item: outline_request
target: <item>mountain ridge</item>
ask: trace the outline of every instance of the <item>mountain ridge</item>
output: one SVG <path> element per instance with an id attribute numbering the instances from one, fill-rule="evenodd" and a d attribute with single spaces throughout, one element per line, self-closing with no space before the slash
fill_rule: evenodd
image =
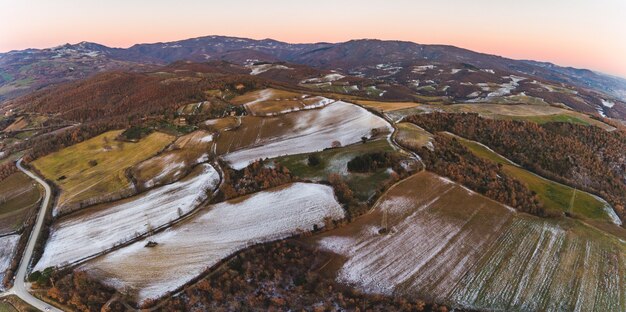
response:
<path id="1" fill-rule="evenodd" d="M 54 84 L 88 77 L 96 73 L 111 70 L 123 70 L 140 71 L 155 65 L 165 65 L 182 59 L 196 62 L 217 61 L 227 61 L 239 64 L 254 62 L 289 62 L 326 70 L 338 70 L 350 75 L 375 79 L 382 77 L 390 83 L 409 84 L 413 80 L 395 75 L 380 76 L 373 70 L 376 66 L 406 68 L 428 64 L 461 64 L 490 71 L 496 70 L 511 74 L 524 75 L 560 84 L 564 83 L 603 94 L 595 96 L 605 101 L 626 101 L 626 79 L 586 69 L 560 66 L 552 63 L 528 60 L 517 60 L 495 55 L 482 53 L 450 45 L 421 44 L 408 41 L 372 39 L 355 39 L 338 43 L 319 42 L 315 43 L 288 43 L 269 38 L 261 40 L 237 37 L 212 35 L 167 42 L 139 43 L 127 48 L 115 48 L 97 43 L 84 41 L 74 44 L 66 44 L 51 48 L 18 50 L 0 54 L 0 102 Z M 610 110 L 599 105 L 598 111 L 610 116 L 624 118 L 622 112 L 611 114 Z"/>

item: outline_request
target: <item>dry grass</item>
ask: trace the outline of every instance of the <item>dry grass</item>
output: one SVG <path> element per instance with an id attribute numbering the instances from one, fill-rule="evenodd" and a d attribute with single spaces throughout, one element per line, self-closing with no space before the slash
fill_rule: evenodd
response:
<path id="1" fill-rule="evenodd" d="M 234 129 L 238 127 L 240 123 L 239 117 L 230 116 L 225 118 L 211 119 L 207 120 L 203 123 L 203 127 L 210 131 L 220 132 L 222 131 L 226 131 Z"/>
<path id="2" fill-rule="evenodd" d="M 172 136 L 157 132 L 150 135 L 136 143 L 116 141 L 122 130 L 108 132 L 81 143 L 66 148 L 36 160 L 31 164 L 48 179 L 53 181 L 61 188 L 58 204 L 55 208 L 54 214 L 69 212 L 87 205 L 131 195 L 134 191 L 132 183 L 126 176 L 126 169 L 158 153 L 174 140 Z"/>
<path id="3" fill-rule="evenodd" d="M 441 105 L 422 105 L 401 109 L 385 111 L 393 120 L 398 120 L 406 116 L 426 112 L 439 111 L 453 113 L 477 113 L 486 118 L 503 119 L 510 119 L 530 121 L 542 124 L 548 122 L 567 122 L 588 125 L 593 125 L 608 130 L 613 130 L 614 128 L 585 114 L 562 108 L 547 105 L 485 104 L 463 104 Z"/>
<path id="4" fill-rule="evenodd" d="M 359 100 L 355 103 L 372 108 L 380 112 L 385 112 L 398 110 L 417 107 L 422 105 L 414 102 L 389 102 L 371 101 L 367 101 Z"/>
<path id="5" fill-rule="evenodd" d="M 165 151 L 159 155 L 146 160 L 132 167 L 130 172 L 135 179 L 137 188 L 144 189 L 173 182 L 185 176 L 191 169 L 196 164 L 207 161 L 213 153 L 213 135 L 204 131 L 196 131 L 179 138 Z"/>
<path id="6" fill-rule="evenodd" d="M 432 134 L 421 128 L 411 123 L 404 122 L 396 124 L 397 133 L 396 131 L 395 138 L 401 145 L 414 148 L 418 148 L 426 146 L 432 141 Z"/>
<path id="7" fill-rule="evenodd" d="M 37 183 L 21 172 L 17 172 L 8 177 L 0 182 L 0 235 L 9 233 L 20 229 L 27 218 L 37 207 L 42 195 L 40 187 Z"/>

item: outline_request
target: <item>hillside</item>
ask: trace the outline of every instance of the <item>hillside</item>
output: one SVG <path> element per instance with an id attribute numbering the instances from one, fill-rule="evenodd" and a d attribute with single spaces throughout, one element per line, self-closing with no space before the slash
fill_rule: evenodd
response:
<path id="1" fill-rule="evenodd" d="M 522 85 L 517 92 L 508 92 L 513 95 L 521 93 L 543 99 L 552 104 L 560 103 L 581 111 L 622 119 L 626 118 L 626 80 L 587 70 L 564 67 L 542 62 L 514 60 L 444 45 L 423 45 L 410 42 L 371 40 L 355 40 L 339 43 L 290 44 L 269 39 L 259 40 L 218 36 L 209 36 L 164 43 L 138 44 L 126 49 L 111 48 L 94 43 L 84 42 L 47 49 L 31 49 L 0 54 L 0 102 L 52 84 L 81 79 L 104 71 L 118 69 L 137 71 L 150 70 L 155 65 L 162 65 L 181 60 L 189 60 L 197 62 L 225 61 L 241 65 L 263 62 L 288 62 L 307 66 L 322 70 L 335 70 L 357 77 L 378 80 L 391 86 L 396 85 L 413 90 L 412 94 L 420 96 L 437 96 L 447 100 L 451 99 L 469 101 L 476 99 L 480 95 L 470 96 L 481 89 L 469 83 L 502 84 L 515 75 L 540 84 L 544 83 L 553 86 L 534 88 L 530 85 Z M 568 94 L 552 94 L 556 88 L 564 88 L 573 90 Z M 453 78 L 455 83 L 447 84 Z"/>

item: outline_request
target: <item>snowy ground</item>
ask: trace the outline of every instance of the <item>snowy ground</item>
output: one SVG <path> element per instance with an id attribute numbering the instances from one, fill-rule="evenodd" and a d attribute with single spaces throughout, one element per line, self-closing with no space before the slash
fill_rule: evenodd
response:
<path id="1" fill-rule="evenodd" d="M 185 179 L 115 203 L 97 206 L 80 213 L 74 214 L 62 219 L 52 227 L 51 234 L 42 257 L 33 270 L 41 270 L 51 266 L 56 266 L 73 263 L 94 255 L 127 241 L 176 219 L 195 208 L 200 203 L 207 198 L 206 190 L 213 190 L 219 184 L 219 174 L 212 166 L 205 164 L 200 166 Z"/>
<path id="2" fill-rule="evenodd" d="M 13 257 L 15 254 L 15 249 L 20 238 L 20 235 L 10 235 L 8 236 L 0 237 L 0 291 L 4 289 L 1 282 L 4 280 L 4 277 Z"/>
<path id="3" fill-rule="evenodd" d="M 159 297 L 182 286 L 228 256 L 250 245 L 283 238 L 296 234 L 300 230 L 311 230 L 315 224 L 322 227 L 325 218 L 340 219 L 344 217 L 343 208 L 336 202 L 332 187 L 322 185 L 303 183 L 295 183 L 288 186 L 254 194 L 245 198 L 213 205 L 188 221 L 175 226 L 161 233 L 86 263 L 82 268 L 121 291 L 128 292 L 136 296 L 138 301 Z M 148 240 L 157 242 L 158 246 L 151 248 L 145 247 Z"/>
<path id="4" fill-rule="evenodd" d="M 426 172 L 411 178 L 391 191 L 374 211 L 374 217 L 387 210 L 390 233 L 385 235 L 377 234 L 381 223 L 358 220 L 344 229 L 338 229 L 319 240 L 320 247 L 348 257 L 337 277 L 340 282 L 355 285 L 367 292 L 376 293 L 414 296 L 479 310 L 560 311 L 622 311 L 626 309 L 623 291 L 626 287 L 625 245 L 575 225 L 560 223 L 513 212 L 501 205 L 469 191 L 452 182 L 439 179 L 434 175 Z M 359 226 L 356 232 L 351 226 Z"/>
<path id="5" fill-rule="evenodd" d="M 258 75 L 265 72 L 274 69 L 289 70 L 293 69 L 286 66 L 277 64 L 260 64 L 258 65 L 249 65 L 245 66 L 247 67 L 251 70 L 250 75 Z"/>
<path id="6" fill-rule="evenodd" d="M 310 78 L 302 81 L 301 83 L 304 84 L 322 83 L 325 82 L 333 82 L 344 78 L 345 76 L 338 73 L 331 73 L 331 74 L 324 75 L 326 76 L 319 78 L 321 77 Z"/>
<path id="7" fill-rule="evenodd" d="M 383 119 L 358 106 L 339 101 L 322 108 L 300 113 L 295 127 L 283 135 L 263 140 L 253 147 L 248 148 L 229 153 L 224 156 L 225 160 L 231 163 L 234 168 L 239 169 L 243 168 L 253 161 L 260 158 L 272 158 L 280 156 L 319 151 L 332 146 L 333 141 L 338 141 L 343 146 L 361 141 L 361 136 L 369 137 L 372 128 L 386 128 L 391 133 L 391 126 Z"/>
<path id="8" fill-rule="evenodd" d="M 186 174 L 188 169 L 200 163 L 207 161 L 213 144 L 213 134 L 200 130 L 178 138 L 167 150 L 157 156 L 148 159 L 134 166 L 131 171 L 133 174 L 138 185 L 143 189 L 147 189 L 179 180 Z"/>

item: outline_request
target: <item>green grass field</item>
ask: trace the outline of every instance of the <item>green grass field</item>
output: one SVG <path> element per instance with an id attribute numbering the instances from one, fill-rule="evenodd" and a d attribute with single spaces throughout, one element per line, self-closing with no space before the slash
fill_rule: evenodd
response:
<path id="1" fill-rule="evenodd" d="M 312 154 L 318 155 L 321 160 L 320 164 L 312 167 L 308 165 L 307 159 L 310 154 L 300 154 L 282 157 L 273 160 L 285 166 L 296 176 L 302 178 L 316 181 L 325 180 L 332 173 L 336 173 L 345 177 L 347 183 L 354 192 L 359 200 L 367 200 L 390 176 L 386 169 L 381 169 L 375 172 L 369 173 L 352 173 L 347 171 L 347 162 L 354 158 L 355 156 L 377 151 L 386 152 L 393 152 L 394 150 L 387 140 L 383 139 L 361 144 L 356 144 L 340 148 L 330 149 Z"/>
<path id="2" fill-rule="evenodd" d="M 406 122 L 396 124 L 397 132 L 395 135 L 395 138 L 402 146 L 414 148 L 419 148 L 427 145 L 432 139 L 432 134 L 426 131 L 419 127 L 414 124 Z"/>
<path id="3" fill-rule="evenodd" d="M 132 183 L 126 176 L 126 169 L 157 154 L 173 141 L 175 137 L 158 132 L 153 133 L 136 143 L 116 141 L 116 138 L 121 134 L 121 130 L 108 132 L 88 140 L 61 150 L 34 161 L 32 165 L 48 179 L 55 182 L 61 189 L 56 213 L 77 209 L 81 206 L 115 198 L 124 193 L 132 192 Z"/>
<path id="4" fill-rule="evenodd" d="M 590 120 L 575 116 L 571 115 L 563 114 L 554 114 L 552 115 L 548 115 L 526 116 L 512 116 L 498 115 L 494 115 L 494 118 L 501 119 L 507 119 L 525 121 L 529 121 L 534 122 L 540 124 L 544 124 L 550 122 L 561 122 L 579 124 L 588 126 L 592 124 Z"/>
<path id="5" fill-rule="evenodd" d="M 42 195 L 40 187 L 31 179 L 21 172 L 13 174 L 0 182 L 0 234 L 6 234 L 18 230 L 23 224 L 26 219 L 37 206 Z"/>
<path id="6" fill-rule="evenodd" d="M 462 144 L 472 151 L 477 156 L 502 164 L 505 172 L 511 176 L 525 183 L 532 191 L 536 192 L 547 210 L 571 212 L 589 219 L 609 221 L 611 220 L 607 213 L 604 203 L 588 193 L 577 191 L 572 207 L 570 206 L 575 190 L 570 187 L 538 176 L 528 171 L 513 164 L 498 154 L 490 150 L 484 146 L 476 142 L 464 139 L 457 136 Z"/>

